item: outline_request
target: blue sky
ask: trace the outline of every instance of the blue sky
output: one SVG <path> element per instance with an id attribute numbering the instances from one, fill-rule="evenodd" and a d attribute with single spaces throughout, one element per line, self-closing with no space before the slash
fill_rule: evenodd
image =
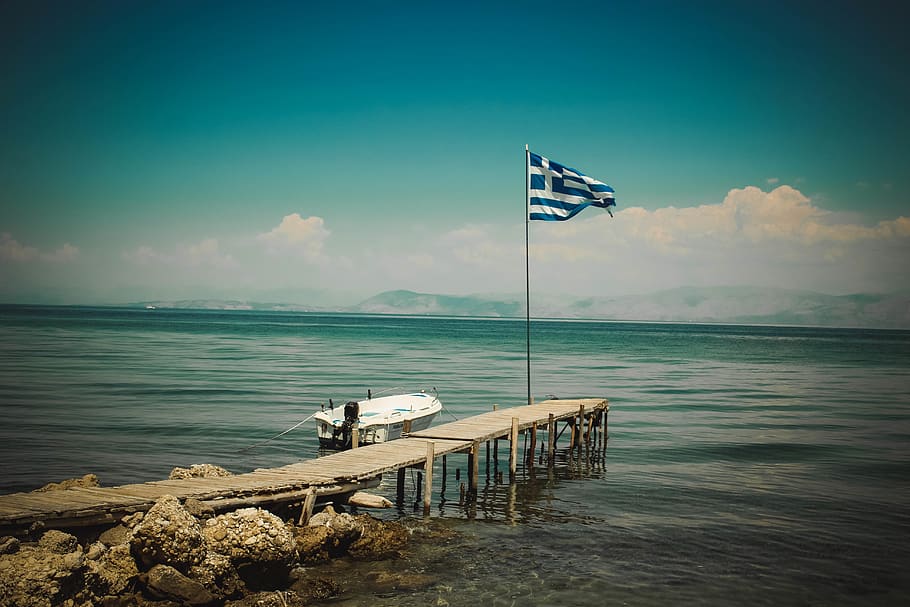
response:
<path id="1" fill-rule="evenodd" d="M 594 208 L 563 224 L 531 225 L 532 281 L 551 292 L 618 296 L 675 287 L 752 284 L 839 293 L 910 290 L 910 213 L 906 208 L 910 186 L 910 46 L 902 28 L 908 12 L 900 3 L 718 2 L 327 3 L 133 2 L 6 2 L 0 9 L 0 122 L 0 301 L 121 302 L 155 298 L 235 297 L 259 300 L 346 301 L 396 287 L 440 293 L 519 292 L 524 288 L 524 146 L 613 185 L 619 202 L 614 220 Z"/>

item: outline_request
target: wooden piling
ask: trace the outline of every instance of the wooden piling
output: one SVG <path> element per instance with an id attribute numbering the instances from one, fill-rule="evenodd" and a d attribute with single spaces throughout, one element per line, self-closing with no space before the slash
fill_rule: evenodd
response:
<path id="1" fill-rule="evenodd" d="M 424 500 L 423 504 L 424 508 L 424 514 L 428 516 L 431 506 L 432 483 L 434 456 L 434 443 L 431 441 L 427 441 L 426 445 L 425 479 Z"/>
<path id="2" fill-rule="evenodd" d="M 311 488 L 307 492 L 304 503 L 303 503 L 300 517 L 298 521 L 298 526 L 303 526 L 307 524 L 312 514 L 316 499 L 316 492 Z"/>
<path id="3" fill-rule="evenodd" d="M 553 462 L 556 443 L 556 425 L 554 413 L 549 413 L 548 418 L 548 451 L 547 455 L 550 462 Z"/>
<path id="4" fill-rule="evenodd" d="M 519 417 L 512 417 L 511 420 L 510 443 L 510 480 L 514 479 L 517 469 L 518 432 L 519 421 Z"/>
<path id="5" fill-rule="evenodd" d="M 469 472 L 469 484 L 471 492 L 476 495 L 478 487 L 479 465 L 479 457 L 480 445 L 479 441 L 474 441 L 469 456 L 470 461 Z"/>
<path id="6" fill-rule="evenodd" d="M 536 449 L 537 437 L 537 422 L 535 419 L 532 423 L 530 434 L 530 442 L 529 455 L 528 459 L 531 464 L 533 464 Z"/>
<path id="7" fill-rule="evenodd" d="M 358 426 L 354 425 L 351 430 L 352 434 L 351 435 L 352 439 L 351 440 L 351 448 L 354 449 L 359 447 L 359 431 Z"/>

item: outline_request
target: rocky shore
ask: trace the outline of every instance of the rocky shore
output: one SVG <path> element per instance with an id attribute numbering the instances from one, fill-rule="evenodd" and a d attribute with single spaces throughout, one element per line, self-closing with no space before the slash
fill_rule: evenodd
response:
<path id="1" fill-rule="evenodd" d="M 327 600 L 343 592 L 343 583 L 329 573 L 320 572 L 320 565 L 338 557 L 364 561 L 398 557 L 412 534 L 402 523 L 382 521 L 368 515 L 337 512 L 330 504 L 312 516 L 306 525 L 296 525 L 293 518 L 284 521 L 276 514 L 260 508 L 243 508 L 217 515 L 208 507 L 191 499 L 183 503 L 173 496 L 162 496 L 149 511 L 135 513 L 104 529 L 34 530 L 30 538 L 0 537 L 0 607 L 124 607 L 128 606 L 173 607 L 184 605 L 226 607 L 307 605 Z M 97 480 L 89 475 L 40 490 L 63 489 L 68 486 L 97 486 Z M 223 475 L 219 470 L 175 469 L 171 477 Z"/>

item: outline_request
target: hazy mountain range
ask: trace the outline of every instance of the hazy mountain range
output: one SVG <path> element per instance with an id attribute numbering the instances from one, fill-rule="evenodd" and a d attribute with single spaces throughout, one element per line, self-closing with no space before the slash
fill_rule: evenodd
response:
<path id="1" fill-rule="evenodd" d="M 534 318 L 574 318 L 637 321 L 696 322 L 760 324 L 812 325 L 852 327 L 910 328 L 910 294 L 857 294 L 836 296 L 813 292 L 759 287 L 717 287 L 705 288 L 687 287 L 647 294 L 610 297 L 578 297 L 532 293 L 531 310 Z M 284 303 L 258 303 L 245 301 L 215 300 L 150 301 L 137 304 L 159 308 L 233 309 L 339 312 L 385 314 L 498 317 L 523 317 L 525 313 L 524 295 L 482 295 L 456 296 L 396 290 L 381 293 L 352 306 L 326 307 Z"/>

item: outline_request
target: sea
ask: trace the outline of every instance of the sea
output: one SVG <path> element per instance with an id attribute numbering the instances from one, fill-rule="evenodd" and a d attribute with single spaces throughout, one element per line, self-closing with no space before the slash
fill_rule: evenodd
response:
<path id="1" fill-rule="evenodd" d="M 338 563 L 326 566 L 345 583 L 332 605 L 784 605 L 910 605 L 910 331 L 812 327 L 534 320 L 531 324 L 531 392 L 534 399 L 592 397 L 609 399 L 609 436 L 604 446 L 570 453 L 564 436 L 554 465 L 522 465 L 510 485 L 505 445 L 488 469 L 483 458 L 477 500 L 461 497 L 467 464 L 463 455 L 448 456 L 445 479 L 437 459 L 430 516 L 417 507 L 415 472 L 408 472 L 405 501 L 375 515 L 404 523 L 412 529 L 445 528 L 445 540 L 418 542 L 399 559 L 372 564 Z M 293 428 L 331 399 L 338 403 L 389 390 L 436 390 L 445 408 L 437 423 L 525 403 L 528 394 L 525 320 L 281 312 L 26 306 L 0 306 L 0 494 L 33 489 L 47 483 L 94 472 L 105 486 L 164 479 L 173 467 L 209 462 L 239 473 L 322 456 L 311 421 Z M 396 501 L 394 474 L 373 491 Z M 379 571 L 400 576 L 397 585 L 378 584 Z"/>

